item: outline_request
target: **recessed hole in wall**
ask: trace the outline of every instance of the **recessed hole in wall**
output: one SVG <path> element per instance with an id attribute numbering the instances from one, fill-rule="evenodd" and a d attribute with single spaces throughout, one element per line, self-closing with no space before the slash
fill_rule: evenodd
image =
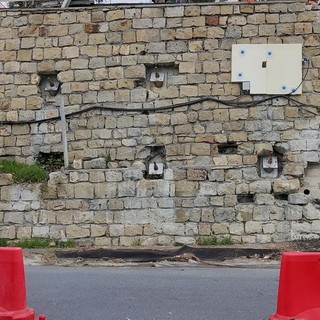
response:
<path id="1" fill-rule="evenodd" d="M 170 86 L 174 80 L 174 76 L 178 75 L 178 71 L 177 67 L 173 64 L 156 64 L 152 65 L 147 65 L 147 88 L 153 92 L 158 93 Z"/>
<path id="2" fill-rule="evenodd" d="M 276 178 L 280 175 L 282 168 L 282 159 L 281 155 L 276 152 L 273 152 L 272 154 L 264 156 L 260 156 L 258 160 L 258 172 L 261 178 Z"/>
<path id="3" fill-rule="evenodd" d="M 274 197 L 277 201 L 278 200 L 287 201 L 288 199 L 288 194 L 275 194 Z"/>
<path id="4" fill-rule="evenodd" d="M 237 144 L 233 143 L 225 143 L 227 144 L 222 144 L 218 145 L 218 152 L 221 154 L 237 154 L 238 152 L 238 148 Z"/>
<path id="5" fill-rule="evenodd" d="M 143 176 L 147 179 L 162 179 L 164 174 L 165 162 L 165 147 L 163 146 L 147 146 L 145 151 L 147 155 L 145 160 L 146 168 L 145 175 Z"/>
<path id="6" fill-rule="evenodd" d="M 53 152 L 47 153 L 43 152 L 39 152 L 39 153 L 36 158 L 36 161 L 40 164 L 44 166 L 49 172 L 52 172 L 60 170 L 64 165 L 64 157 L 63 152 Z"/>
<path id="7" fill-rule="evenodd" d="M 57 74 L 55 73 L 43 73 L 45 74 L 40 74 L 40 82 L 39 86 L 40 88 L 41 94 L 43 97 L 49 94 L 51 96 L 55 96 L 58 94 L 60 87 L 61 84 L 57 77 Z"/>
<path id="8" fill-rule="evenodd" d="M 238 203 L 253 203 L 254 201 L 254 195 L 238 195 L 237 198 Z"/>
<path id="9" fill-rule="evenodd" d="M 305 195 L 309 195 L 310 194 L 310 190 L 308 189 L 304 189 L 304 193 Z"/>

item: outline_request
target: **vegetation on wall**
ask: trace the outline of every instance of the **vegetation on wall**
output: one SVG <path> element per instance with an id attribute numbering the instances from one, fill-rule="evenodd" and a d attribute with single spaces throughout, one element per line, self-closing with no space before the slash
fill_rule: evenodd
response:
<path id="1" fill-rule="evenodd" d="M 8 239 L 0 238 L 0 247 L 20 247 L 24 249 L 32 249 L 47 248 L 51 247 L 56 248 L 72 248 L 76 247 L 76 242 L 72 239 L 64 241 L 60 240 L 53 240 L 46 238 L 40 238 L 22 239 L 18 241 L 9 241 Z"/>
<path id="2" fill-rule="evenodd" d="M 28 164 L 20 163 L 15 160 L 2 160 L 0 163 L 0 172 L 5 173 L 12 173 L 14 182 L 27 183 L 32 183 L 45 181 L 48 177 L 48 173 L 41 165 L 37 164 Z"/>

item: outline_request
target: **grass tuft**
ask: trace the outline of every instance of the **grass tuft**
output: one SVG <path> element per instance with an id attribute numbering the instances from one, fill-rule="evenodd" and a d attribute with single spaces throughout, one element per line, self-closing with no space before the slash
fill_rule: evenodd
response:
<path id="1" fill-rule="evenodd" d="M 219 238 L 215 236 L 210 236 L 212 237 L 202 237 L 198 238 L 197 243 L 199 245 L 207 245 L 205 246 L 214 245 L 232 245 L 233 243 L 233 241 L 230 236 L 226 237 L 223 237 Z"/>
<path id="2" fill-rule="evenodd" d="M 0 162 L 0 172 L 7 173 L 11 173 L 15 182 L 33 183 L 37 182 L 41 182 L 47 180 L 48 176 L 48 174 L 46 170 L 41 166 L 37 164 L 31 164 L 31 165 L 20 163 L 14 160 L 4 160 Z"/>
<path id="3" fill-rule="evenodd" d="M 8 245 L 8 240 L 3 238 L 0 238 L 0 247 L 7 247 Z"/>
<path id="4" fill-rule="evenodd" d="M 52 248 L 50 247 L 57 248 L 72 248 L 76 247 L 76 243 L 75 240 L 53 240 L 46 238 L 40 238 L 22 239 L 18 241 L 10 241 L 6 239 L 0 238 L 0 247 L 19 247 L 23 249 L 31 249 Z"/>

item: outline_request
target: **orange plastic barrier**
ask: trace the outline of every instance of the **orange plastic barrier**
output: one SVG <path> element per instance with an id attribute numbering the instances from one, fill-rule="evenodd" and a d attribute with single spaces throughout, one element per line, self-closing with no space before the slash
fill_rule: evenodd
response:
<path id="1" fill-rule="evenodd" d="M 34 310 L 26 306 L 26 298 L 25 275 L 23 261 L 23 257 L 21 248 L 4 248 L 0 247 L 0 320 L 45 320 L 45 316 L 41 315 L 36 319 Z"/>
<path id="2" fill-rule="evenodd" d="M 269 320 L 320 320 L 320 253 L 314 252 L 303 253 L 299 252 L 292 252 L 282 254 L 279 282 L 277 308 L 277 312 L 271 315 Z"/>

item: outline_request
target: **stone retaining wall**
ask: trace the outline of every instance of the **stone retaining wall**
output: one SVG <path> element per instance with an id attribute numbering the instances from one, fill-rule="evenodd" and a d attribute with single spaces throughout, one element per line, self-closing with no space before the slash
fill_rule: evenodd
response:
<path id="1" fill-rule="evenodd" d="M 231 236 L 234 240 L 248 243 L 282 241 L 304 238 L 318 238 L 320 233 L 317 203 L 320 193 L 317 180 L 320 176 L 319 151 L 319 79 L 319 13 L 303 2 L 284 1 L 276 3 L 225 4 L 161 5 L 32 11 L 0 10 L 0 145 L 0 156 L 31 163 L 39 155 L 63 151 L 59 110 L 62 95 L 67 115 L 67 135 L 70 170 L 52 174 L 47 185 L 15 185 L 7 175 L 1 175 L 0 237 L 12 239 L 37 236 L 84 239 L 96 244 L 129 245 L 133 243 L 154 244 L 193 243 L 200 236 Z M 241 92 L 239 83 L 231 83 L 231 45 L 238 43 L 300 43 L 303 47 L 303 55 L 310 60 L 309 68 L 304 69 L 303 95 L 294 96 L 296 102 L 280 97 L 257 104 L 244 105 L 240 103 L 256 101 L 265 97 L 245 95 Z M 261 172 L 263 158 L 275 156 L 280 165 L 275 173 Z M 60 92 L 50 94 L 46 87 L 47 80 L 60 82 Z M 151 81 L 151 73 L 165 74 L 163 84 Z M 164 164 L 164 172 L 155 176 L 149 169 Z M 211 98 L 232 101 L 228 106 Z"/>

